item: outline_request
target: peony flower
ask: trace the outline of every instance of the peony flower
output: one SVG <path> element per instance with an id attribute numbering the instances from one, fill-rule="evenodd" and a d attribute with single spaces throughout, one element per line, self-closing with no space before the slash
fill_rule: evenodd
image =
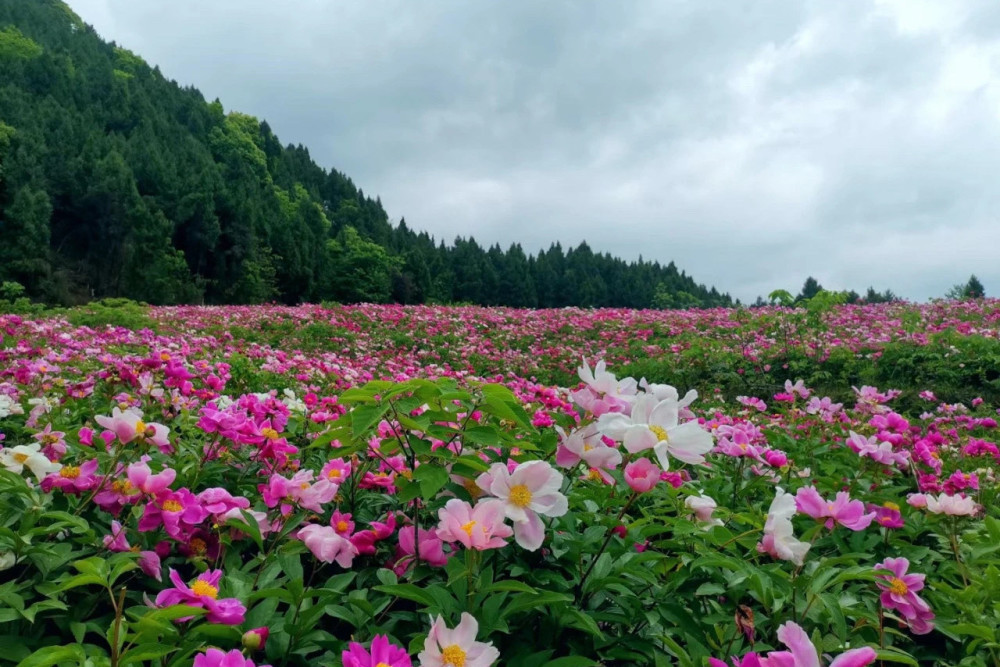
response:
<path id="1" fill-rule="evenodd" d="M 399 544 L 391 567 L 398 576 L 405 573 L 410 564 L 414 562 L 418 548 L 420 561 L 434 567 L 442 567 L 447 564 L 449 555 L 444 552 L 443 547 L 444 543 L 436 530 L 421 529 L 419 543 L 416 543 L 414 526 L 410 525 L 401 528 L 398 533 Z"/>
<path id="2" fill-rule="evenodd" d="M 626 465 L 624 469 L 624 477 L 626 482 L 632 490 L 638 493 L 644 493 L 649 491 L 655 487 L 660 481 L 661 470 L 653 464 L 646 458 L 642 457 Z"/>
<path id="3" fill-rule="evenodd" d="M 868 505 L 867 509 L 875 513 L 876 517 L 874 521 L 885 528 L 896 529 L 901 528 L 905 525 L 898 505 L 889 501 L 880 506 L 874 505 Z"/>
<path id="4" fill-rule="evenodd" d="M 336 561 L 342 567 L 347 568 L 351 567 L 354 557 L 359 554 L 358 548 L 348 539 L 337 533 L 335 529 L 329 526 L 311 524 L 304 527 L 298 531 L 297 538 L 302 541 L 318 560 L 328 563 Z"/>
<path id="5" fill-rule="evenodd" d="M 790 620 L 779 627 L 777 634 L 778 639 L 788 647 L 789 651 L 782 651 L 772 652 L 760 660 L 761 667 L 820 667 L 819 654 L 806 633 L 800 626 Z M 829 667 L 863 667 L 872 663 L 878 658 L 876 652 L 870 646 L 846 651 L 832 660 Z"/>
<path id="6" fill-rule="evenodd" d="M 7 470 L 18 474 L 22 473 L 26 466 L 40 482 L 49 474 L 58 472 L 62 467 L 59 463 L 52 462 L 40 452 L 41 444 L 36 442 L 25 445 L 20 445 L 8 448 L 0 449 L 0 465 L 4 466 Z"/>
<path id="7" fill-rule="evenodd" d="M 693 512 L 697 521 L 702 524 L 704 529 L 708 530 L 714 526 L 720 526 L 724 523 L 711 515 L 717 507 L 716 502 L 710 497 L 702 494 L 697 496 L 688 496 L 685 500 L 685 506 Z"/>
<path id="8" fill-rule="evenodd" d="M 670 469 L 668 455 L 688 464 L 702 464 L 705 456 L 713 447 L 712 435 L 703 429 L 697 421 L 679 422 L 679 402 L 671 400 L 657 401 L 655 397 L 647 394 L 639 397 L 634 401 L 629 417 L 622 414 L 605 414 L 598 418 L 598 428 L 608 437 L 624 443 L 625 448 L 632 454 L 652 448 L 664 470 Z"/>
<path id="9" fill-rule="evenodd" d="M 595 424 L 591 423 L 587 426 L 567 434 L 560 427 L 555 426 L 561 440 L 556 453 L 556 464 L 561 467 L 574 467 L 582 461 L 590 468 L 600 470 L 615 470 L 622 460 L 621 454 L 616 448 L 607 446 L 602 440 Z"/>
<path id="10" fill-rule="evenodd" d="M 805 555 L 810 550 L 810 545 L 795 538 L 793 532 L 792 518 L 796 512 L 795 498 L 778 487 L 776 491 L 776 495 L 769 509 L 764 528 L 764 537 L 757 547 L 759 552 L 768 554 L 775 558 L 791 561 L 800 567 L 803 563 Z"/>
<path id="11" fill-rule="evenodd" d="M 239 649 L 232 649 L 228 653 L 216 648 L 208 648 L 205 653 L 195 656 L 193 663 L 193 667 L 256 667 L 254 662 L 248 658 L 245 658 Z"/>
<path id="12" fill-rule="evenodd" d="M 54 488 L 58 488 L 67 494 L 78 494 L 96 487 L 99 481 L 95 474 L 98 467 L 98 462 L 95 458 L 79 466 L 63 465 L 58 472 L 52 473 L 43 479 L 40 486 L 44 492 L 49 492 Z"/>
<path id="13" fill-rule="evenodd" d="M 342 652 L 343 667 L 412 667 L 412 662 L 405 649 L 390 643 L 387 635 L 376 635 L 371 642 L 370 652 L 357 642 L 350 642 L 348 649 Z"/>
<path id="14" fill-rule="evenodd" d="M 973 516 L 977 514 L 981 508 L 972 498 L 962 495 L 958 496 L 952 495 L 947 495 L 943 493 L 937 496 L 929 495 L 926 496 L 926 507 L 929 512 L 936 514 L 943 514 L 953 516 Z"/>
<path id="15" fill-rule="evenodd" d="M 828 502 L 821 497 L 814 486 L 799 488 L 795 498 L 796 507 L 799 511 L 818 520 L 825 520 L 825 526 L 832 530 L 837 523 L 852 530 L 857 531 L 867 528 L 875 518 L 875 512 L 865 513 L 864 503 L 858 500 L 850 500 L 849 494 L 845 492 L 837 492 L 835 502 Z"/>
<path id="16" fill-rule="evenodd" d="M 477 486 L 503 501 L 506 516 L 514 522 L 514 536 L 517 544 L 532 552 L 540 547 L 544 538 L 544 526 L 539 515 L 554 517 L 563 516 L 568 510 L 568 499 L 559 491 L 563 481 L 563 476 L 545 461 L 535 460 L 517 465 L 513 472 L 509 472 L 507 466 L 502 463 L 494 463 L 487 472 L 480 475 L 476 480 Z"/>
<path id="17" fill-rule="evenodd" d="M 180 604 L 207 609 L 206 620 L 211 623 L 230 625 L 238 625 L 243 623 L 246 609 L 236 598 L 218 599 L 219 585 L 222 575 L 222 570 L 210 570 L 199 575 L 190 587 L 186 585 L 175 570 L 171 568 L 168 576 L 175 587 L 160 592 L 154 601 L 157 607 L 166 607 Z"/>
<path id="18" fill-rule="evenodd" d="M 458 542 L 468 549 L 482 550 L 500 548 L 506 545 L 506 538 L 513 534 L 513 530 L 503 522 L 506 515 L 503 501 L 498 499 L 481 500 L 474 508 L 467 502 L 453 497 L 438 512 L 440 521 L 437 530 L 437 536 L 444 542 Z"/>
<path id="19" fill-rule="evenodd" d="M 243 635 L 241 642 L 244 647 L 251 651 L 264 650 L 269 634 L 269 629 L 265 626 L 263 626 L 246 631 Z"/>
<path id="20" fill-rule="evenodd" d="M 460 623 L 453 629 L 447 628 L 441 615 L 434 620 L 428 636 L 425 641 L 424 648 L 418 655 L 421 667 L 490 667 L 500 656 L 499 651 L 490 644 L 475 641 L 478 630 L 478 623 L 474 617 L 467 613 L 462 613 Z"/>
<path id="21" fill-rule="evenodd" d="M 901 613 L 913 634 L 928 634 L 933 628 L 932 620 L 934 615 L 929 606 L 916 593 L 924 588 L 925 574 L 907 574 L 909 563 L 908 559 L 902 558 L 887 558 L 875 567 L 879 580 L 878 585 L 881 591 L 880 601 L 886 609 L 895 610 Z"/>

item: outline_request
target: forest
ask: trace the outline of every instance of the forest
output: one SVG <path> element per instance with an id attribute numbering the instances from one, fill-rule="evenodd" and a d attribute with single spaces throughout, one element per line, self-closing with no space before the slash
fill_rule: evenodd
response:
<path id="1" fill-rule="evenodd" d="M 457 237 L 450 244 L 389 218 L 378 197 L 370 197 L 345 174 L 316 165 L 305 146 L 283 146 L 266 122 L 206 100 L 198 90 L 177 84 L 133 52 L 105 41 L 60 0 L 0 0 L 0 281 L 21 283 L 31 298 L 53 304 L 69 305 L 109 297 L 125 297 L 154 304 L 281 302 L 464 303 L 526 307 L 594 306 L 682 308 L 732 305 L 730 296 L 700 284 L 672 262 L 628 261 L 594 251 L 585 243 L 566 249 L 557 242 L 537 254 L 527 253 L 514 239 L 507 248 L 480 245 L 473 237 Z"/>

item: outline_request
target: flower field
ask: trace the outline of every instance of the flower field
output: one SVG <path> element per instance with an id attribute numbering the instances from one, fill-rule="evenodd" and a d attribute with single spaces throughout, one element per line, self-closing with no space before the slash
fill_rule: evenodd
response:
<path id="1" fill-rule="evenodd" d="M 674 311 L 489 309 L 472 307 L 146 307 L 118 301 L 57 313 L 0 317 L 0 663 L 28 667 L 330 665 L 352 667 L 567 667 L 637 665 L 806 667 L 880 664 L 1000 665 L 1000 514 L 995 467 L 1000 457 L 1000 300 L 932 304 Z"/>

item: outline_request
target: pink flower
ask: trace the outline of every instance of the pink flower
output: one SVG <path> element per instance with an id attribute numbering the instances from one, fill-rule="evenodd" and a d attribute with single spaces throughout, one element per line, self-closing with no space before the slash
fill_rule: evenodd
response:
<path id="1" fill-rule="evenodd" d="M 853 431 L 849 431 L 849 437 L 847 443 L 850 448 L 861 456 L 870 458 L 875 461 L 884 465 L 905 467 L 909 461 L 909 453 L 905 451 L 895 451 L 892 444 L 888 442 L 880 442 L 876 436 L 867 437 L 858 434 Z"/>
<path id="2" fill-rule="evenodd" d="M 719 526 L 724 525 L 722 521 L 712 516 L 717 506 L 716 502 L 712 498 L 702 494 L 697 496 L 688 496 L 685 500 L 685 506 L 693 512 L 697 521 L 702 524 L 706 531 L 714 526 Z"/>
<path id="3" fill-rule="evenodd" d="M 467 502 L 453 497 L 438 513 L 440 521 L 437 530 L 437 536 L 444 542 L 458 542 L 468 549 L 482 550 L 500 548 L 506 545 L 506 538 L 513 534 L 513 530 L 504 523 L 505 509 L 503 501 L 498 499 L 481 500 L 474 508 Z"/>
<path id="4" fill-rule="evenodd" d="M 325 464 L 321 470 L 320 477 L 339 485 L 345 482 L 352 472 L 351 462 L 341 459 L 332 459 Z"/>
<path id="5" fill-rule="evenodd" d="M 245 658 L 239 649 L 233 649 L 227 653 L 217 648 L 208 648 L 205 653 L 195 656 L 193 663 L 193 667 L 256 667 L 254 662 L 248 658 Z"/>
<path id="6" fill-rule="evenodd" d="M 96 487 L 98 483 L 98 478 L 94 476 L 98 466 L 98 461 L 93 459 L 79 466 L 64 465 L 59 471 L 48 475 L 42 481 L 40 486 L 45 493 L 56 487 L 60 489 L 65 493 L 78 494 Z"/>
<path id="7" fill-rule="evenodd" d="M 206 519 L 209 514 L 194 495 L 185 487 L 175 492 L 168 491 L 160 494 L 154 500 L 147 503 L 138 525 L 138 531 L 143 532 L 154 530 L 162 524 L 167 534 L 175 539 L 183 541 L 193 528 Z"/>
<path id="8" fill-rule="evenodd" d="M 884 607 L 901 613 L 914 634 L 928 634 L 934 627 L 930 621 L 935 617 L 926 602 L 915 594 L 924 588 L 925 574 L 906 574 L 910 562 L 905 558 L 888 558 L 874 567 L 880 579 L 878 583 L 881 593 L 880 600 Z"/>
<path id="9" fill-rule="evenodd" d="M 911 493 L 913 494 L 908 494 L 906 503 L 915 508 L 922 509 L 927 507 L 927 500 L 928 496 L 922 493 Z"/>
<path id="10" fill-rule="evenodd" d="M 230 625 L 238 625 L 243 623 L 246 609 L 236 598 L 218 599 L 219 585 L 222 575 L 222 570 L 210 570 L 199 575 L 190 588 L 186 585 L 175 570 L 171 568 L 168 576 L 175 587 L 160 592 L 154 601 L 157 607 L 167 607 L 181 604 L 207 609 L 206 620 L 211 623 Z"/>
<path id="11" fill-rule="evenodd" d="M 121 523 L 114 519 L 111 524 L 111 534 L 103 536 L 103 545 L 112 552 L 126 552 L 132 550 L 126 538 L 124 529 Z"/>
<path id="12" fill-rule="evenodd" d="M 660 468 L 655 465 L 646 458 L 640 458 L 626 465 L 624 469 L 624 477 L 626 482 L 632 490 L 638 493 L 644 493 L 649 491 L 659 483 L 660 479 Z"/>
<path id="13" fill-rule="evenodd" d="M 418 655 L 421 667 L 490 667 L 500 656 L 499 651 L 490 644 L 475 641 L 478 630 L 478 624 L 475 618 L 467 613 L 462 613 L 460 623 L 453 629 L 447 628 L 441 615 L 434 621 L 428 636 L 425 641 L 424 648 Z"/>
<path id="14" fill-rule="evenodd" d="M 336 561 L 342 567 L 347 568 L 351 567 L 354 557 L 358 555 L 359 551 L 351 541 L 337 533 L 332 527 L 310 524 L 299 530 L 297 536 L 309 549 L 318 560 L 328 563 Z"/>
<path id="15" fill-rule="evenodd" d="M 397 575 L 405 573 L 410 564 L 414 562 L 418 548 L 420 561 L 435 567 L 442 567 L 447 564 L 448 556 L 443 549 L 444 542 L 438 535 L 438 530 L 420 529 L 420 535 L 419 544 L 415 544 L 415 528 L 411 525 L 400 529 L 398 535 L 399 542 L 392 568 Z"/>
<path id="16" fill-rule="evenodd" d="M 167 490 L 176 477 L 176 471 L 170 468 L 164 468 L 161 472 L 154 475 L 144 460 L 130 465 L 127 469 L 127 477 L 132 486 L 143 493 L 151 495 L 157 495 Z"/>
<path id="17" fill-rule="evenodd" d="M 502 500 L 506 516 L 514 522 L 514 538 L 522 548 L 533 551 L 540 547 L 544 538 L 544 525 L 538 515 L 556 517 L 564 515 L 568 509 L 568 499 L 559 491 L 564 478 L 545 461 L 535 460 L 519 464 L 512 474 L 503 463 L 494 463 L 488 472 L 481 474 L 475 482 L 483 490 Z"/>
<path id="18" fill-rule="evenodd" d="M 867 509 L 874 512 L 876 515 L 875 522 L 886 528 L 897 529 L 904 526 L 904 522 L 899 507 L 895 503 L 887 502 L 880 506 L 874 505 L 868 505 Z"/>
<path id="19" fill-rule="evenodd" d="M 351 642 L 347 650 L 342 652 L 342 660 L 344 667 L 412 667 L 412 663 L 405 649 L 390 643 L 388 637 L 384 635 L 376 635 L 372 640 L 370 653 L 360 644 L 356 642 Z"/>
<path id="20" fill-rule="evenodd" d="M 249 630 L 242 635 L 242 643 L 244 647 L 251 651 L 264 650 L 269 636 L 269 629 L 265 626 Z"/>
<path id="21" fill-rule="evenodd" d="M 351 543 L 355 546 L 359 554 L 371 555 L 376 553 L 374 544 L 379 541 L 384 540 L 395 532 L 396 522 L 396 518 L 394 514 L 390 513 L 387 517 L 386 522 L 371 522 L 369 530 L 360 530 L 354 533 L 350 538 Z"/>
<path id="22" fill-rule="evenodd" d="M 141 551 L 138 561 L 138 565 L 143 572 L 154 579 L 158 582 L 162 580 L 162 568 L 160 555 L 155 551 Z"/>
<path id="23" fill-rule="evenodd" d="M 795 498 L 797 510 L 818 520 L 826 519 L 825 524 L 827 528 L 832 530 L 837 523 L 852 530 L 857 531 L 867 528 L 875 518 L 875 512 L 865 514 L 864 503 L 858 500 L 850 500 L 849 494 L 845 492 L 837 492 L 834 502 L 828 502 L 821 497 L 814 486 L 799 488 Z"/>
<path id="24" fill-rule="evenodd" d="M 599 470 L 614 470 L 621 463 L 622 457 L 620 452 L 616 448 L 607 446 L 602 440 L 601 434 L 597 431 L 596 424 L 592 424 L 567 434 L 559 427 L 555 427 L 560 437 L 560 442 L 556 454 L 556 465 L 563 467 L 572 467 L 578 465 L 582 460 L 588 467 Z"/>
<path id="25" fill-rule="evenodd" d="M 342 514 L 339 510 L 335 510 L 332 515 L 330 520 L 330 524 L 338 534 L 348 538 L 353 532 L 355 527 L 355 523 L 352 519 L 352 514 Z"/>
<path id="26" fill-rule="evenodd" d="M 197 500 L 201 503 L 205 510 L 214 515 L 222 515 L 233 509 L 248 509 L 250 506 L 250 502 L 247 498 L 241 497 L 234 497 L 225 489 L 218 487 L 212 487 L 202 491 L 196 496 Z"/>
<path id="27" fill-rule="evenodd" d="M 800 626 L 790 620 L 778 628 L 777 636 L 779 640 L 788 647 L 789 651 L 772 652 L 760 660 L 761 667 L 820 667 L 819 654 L 806 633 Z M 872 663 L 878 658 L 876 653 L 870 646 L 858 649 L 851 649 L 834 658 L 828 667 L 863 667 Z"/>

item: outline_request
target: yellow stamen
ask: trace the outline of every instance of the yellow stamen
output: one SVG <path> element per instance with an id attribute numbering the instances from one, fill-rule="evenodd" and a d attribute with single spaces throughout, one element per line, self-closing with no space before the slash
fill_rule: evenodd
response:
<path id="1" fill-rule="evenodd" d="M 899 511 L 900 508 L 898 504 L 895 503 L 890 501 L 885 501 L 887 502 L 883 503 L 883 507 L 887 508 L 892 510 Z"/>
<path id="2" fill-rule="evenodd" d="M 174 512 L 183 511 L 183 505 L 178 501 L 173 499 L 169 499 L 162 504 L 162 509 L 166 511 Z"/>
<path id="3" fill-rule="evenodd" d="M 451 645 L 442 649 L 441 656 L 445 666 L 460 667 L 465 667 L 466 663 L 466 653 L 462 648 L 457 645 Z"/>
<path id="4" fill-rule="evenodd" d="M 13 458 L 16 462 L 20 464 L 24 464 L 28 459 L 29 455 L 21 453 L 13 453 Z"/>
<path id="5" fill-rule="evenodd" d="M 909 590 L 905 582 L 898 578 L 892 578 L 889 583 L 890 583 L 890 591 L 894 594 L 902 596 L 908 594 Z"/>
<path id="6" fill-rule="evenodd" d="M 342 474 L 339 469 L 333 468 L 328 473 L 328 478 L 333 479 L 337 479 L 341 478 Z"/>
<path id="7" fill-rule="evenodd" d="M 131 495 L 135 490 L 134 485 L 128 480 L 117 480 L 112 482 L 111 487 L 113 492 L 125 495 Z"/>
<path id="8" fill-rule="evenodd" d="M 659 426 L 655 425 L 648 425 L 649 430 L 657 437 L 659 442 L 668 441 L 669 439 L 666 430 Z"/>
<path id="9" fill-rule="evenodd" d="M 81 473 L 80 468 L 76 466 L 64 466 L 59 473 L 61 477 L 68 479 L 75 479 L 79 477 Z"/>
<path id="10" fill-rule="evenodd" d="M 462 530 L 471 538 L 473 530 L 477 524 L 477 522 L 473 520 L 461 526 Z"/>
<path id="11" fill-rule="evenodd" d="M 191 588 L 192 592 L 196 595 L 209 597 L 212 599 L 216 599 L 218 595 L 218 589 L 207 582 L 199 579 L 200 580 L 195 581 Z"/>
<path id="12" fill-rule="evenodd" d="M 532 499 L 532 494 L 526 485 L 520 484 L 511 488 L 509 498 L 512 503 L 519 507 L 523 508 L 528 506 Z"/>
<path id="13" fill-rule="evenodd" d="M 341 520 L 337 522 L 336 527 L 337 532 L 347 532 L 349 529 L 349 525 L 345 520 Z"/>
<path id="14" fill-rule="evenodd" d="M 276 440 L 280 437 L 279 433 L 275 429 L 268 427 L 264 427 L 266 428 L 261 429 L 261 434 L 268 439 L 272 440 Z"/>

